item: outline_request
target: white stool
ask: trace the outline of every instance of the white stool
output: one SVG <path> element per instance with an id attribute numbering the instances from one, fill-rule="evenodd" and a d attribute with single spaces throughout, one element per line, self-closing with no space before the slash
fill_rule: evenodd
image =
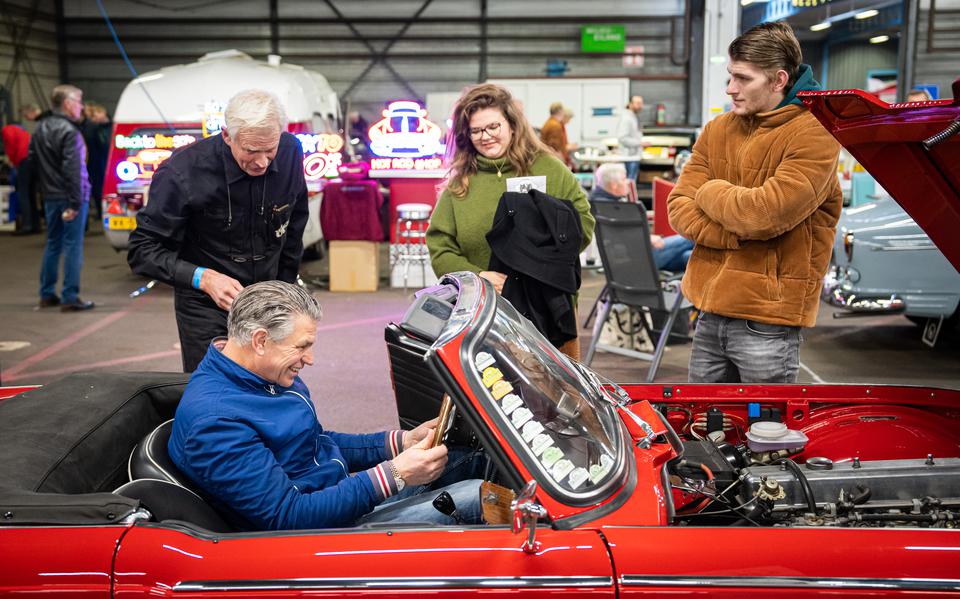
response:
<path id="1" fill-rule="evenodd" d="M 405 203 L 397 206 L 397 219 L 395 225 L 395 238 L 390 250 L 391 272 L 391 282 L 393 278 L 394 270 L 399 266 L 403 266 L 403 288 L 405 292 L 408 286 L 409 273 L 411 265 L 419 264 L 421 272 L 420 285 L 426 285 L 427 277 L 427 266 L 430 259 L 425 237 L 433 207 L 429 204 L 419 203 Z"/>

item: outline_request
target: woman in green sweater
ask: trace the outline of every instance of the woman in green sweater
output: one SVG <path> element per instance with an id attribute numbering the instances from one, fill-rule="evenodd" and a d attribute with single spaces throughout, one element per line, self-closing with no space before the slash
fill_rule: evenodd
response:
<path id="1" fill-rule="evenodd" d="M 448 168 L 446 186 L 435 207 L 426 236 L 434 271 L 438 276 L 455 271 L 472 271 L 489 280 L 500 293 L 506 278 L 505 274 L 487 270 L 492 252 L 485 236 L 491 229 L 500 198 L 507 189 L 507 180 L 516 177 L 545 177 L 545 193 L 558 199 L 571 201 L 580 215 L 584 234 L 581 250 L 590 243 L 595 224 L 586 195 L 569 169 L 537 137 L 518 104 L 506 89 L 494 84 L 482 84 L 467 88 L 454 107 L 452 128 L 448 138 L 446 164 Z M 579 339 L 573 339 L 559 348 L 573 358 L 579 358 Z"/>

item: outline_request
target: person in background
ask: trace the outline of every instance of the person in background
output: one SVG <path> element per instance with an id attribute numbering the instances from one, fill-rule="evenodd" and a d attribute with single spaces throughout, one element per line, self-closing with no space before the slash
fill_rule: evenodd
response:
<path id="1" fill-rule="evenodd" d="M 247 286 L 230 306 L 226 338 L 210 343 L 204 357 L 189 382 L 178 405 L 167 448 L 171 459 L 237 530 L 277 530 L 343 527 L 370 522 L 401 521 L 452 525 L 458 521 L 432 507 L 431 500 L 445 490 L 451 494 L 462 524 L 481 523 L 480 485 L 486 464 L 484 453 L 432 444 L 436 417 L 409 431 L 398 430 L 364 434 L 347 434 L 325 430 L 319 422 L 309 390 L 298 374 L 312 363 L 321 311 L 320 303 L 303 287 L 279 281 L 266 281 Z"/>
<path id="2" fill-rule="evenodd" d="M 554 102 L 549 106 L 550 115 L 541 128 L 540 133 L 540 140 L 548 147 L 553 150 L 556 154 L 565 164 L 569 164 L 568 142 L 564 119 L 565 109 L 561 102 Z"/>
<path id="3" fill-rule="evenodd" d="M 17 208 L 17 215 L 15 235 L 23 235 L 39 233 L 42 229 L 41 216 L 42 210 L 38 202 L 34 164 L 34 160 L 29 157 L 29 140 L 41 115 L 41 109 L 35 104 L 31 103 L 20 107 L 20 123 L 12 123 L 4 127 L 3 140 L 7 152 L 7 156 L 14 168 L 11 183 L 15 188 Z"/>
<path id="4" fill-rule="evenodd" d="M 564 107 L 563 116 L 563 120 L 564 130 L 567 141 L 566 146 L 567 158 L 566 163 L 573 171 L 575 165 L 573 159 L 572 153 L 576 151 L 578 147 L 578 144 L 569 142 L 567 126 L 572 120 L 575 115 L 573 111 L 568 107 Z"/>
<path id="5" fill-rule="evenodd" d="M 86 146 L 77 125 L 81 119 L 83 108 L 82 90 L 72 85 L 60 85 L 54 88 L 51 98 L 53 109 L 50 115 L 41 119 L 30 141 L 28 159 L 33 161 L 36 184 L 42 196 L 47 228 L 47 238 L 42 260 L 40 279 L 40 308 L 59 306 L 63 312 L 84 311 L 95 307 L 94 302 L 81 300 L 79 296 L 80 274 L 83 262 L 83 237 L 89 204 L 90 187 L 86 165 Z M 61 255 L 63 256 L 64 274 L 60 297 L 56 293 Z"/>
<path id="6" fill-rule="evenodd" d="M 12 206 L 16 206 L 17 224 L 16 234 L 26 234 L 39 232 L 39 218 L 34 216 L 36 212 L 35 207 L 31 207 L 33 200 L 30 193 L 27 189 L 28 185 L 22 185 L 20 181 L 19 172 L 20 167 L 28 155 L 30 139 L 30 134 L 19 122 L 12 122 L 2 127 L 0 131 L 5 156 L 10 165 L 10 183 L 14 190 L 10 195 L 10 202 Z"/>
<path id="7" fill-rule="evenodd" d="M 546 194 L 556 199 L 570 201 L 580 217 L 582 227 L 581 252 L 592 239 L 595 222 L 585 193 L 572 173 L 538 138 L 509 91 L 495 84 L 482 84 L 467 88 L 458 100 L 453 110 L 453 124 L 448 135 L 446 164 L 448 171 L 445 186 L 432 215 L 426 238 L 434 271 L 438 276 L 457 271 L 472 271 L 492 283 L 498 292 L 502 292 L 506 277 L 503 273 L 488 270 L 491 258 L 491 250 L 487 237 L 509 180 L 516 177 L 544 177 Z M 578 337 L 560 346 L 561 350 L 575 357 L 579 356 Z"/>
<path id="8" fill-rule="evenodd" d="M 160 165 L 151 181 L 149 202 L 137 215 L 137 228 L 130 234 L 128 262 L 134 272 L 175 286 L 174 307 L 178 326 L 184 372 L 192 372 L 203 359 L 211 340 L 227 332 L 227 310 L 244 287 L 260 281 L 279 280 L 291 283 L 296 282 L 303 249 L 302 238 L 308 215 L 307 190 L 302 166 L 303 158 L 301 143 L 286 131 L 287 119 L 283 105 L 274 94 L 261 90 L 244 90 L 231 97 L 224 112 L 225 124 L 222 135 L 209 137 L 177 151 Z"/>
<path id="9" fill-rule="evenodd" d="M 617 136 L 621 154 L 634 159 L 625 162 L 627 177 L 635 181 L 639 173 L 641 154 L 642 156 L 643 140 L 642 129 L 640 125 L 639 116 L 644 106 L 643 96 L 635 95 L 630 100 L 621 116 L 617 130 Z"/>
<path id="10" fill-rule="evenodd" d="M 700 311 L 690 359 L 689 376 L 690 382 L 796 383 L 799 366 L 800 329 L 815 325 L 823 279 L 831 257 L 842 197 L 836 172 L 840 146 L 798 99 L 797 92 L 820 89 L 809 65 L 802 64 L 801 46 L 788 23 L 774 22 L 756 26 L 735 39 L 728 47 L 730 77 L 726 92 L 731 97 L 733 109 L 707 123 L 667 202 L 671 227 L 696 243 L 681 285 L 685 297 Z"/>
<path id="11" fill-rule="evenodd" d="M 694 246 L 693 242 L 680 235 L 673 235 L 665 237 L 651 233 L 650 238 L 655 264 L 658 269 L 676 272 L 681 272 L 685 270 Z M 628 201 L 628 189 L 629 183 L 624 165 L 617 163 L 606 163 L 600 165 L 595 172 L 595 182 L 589 197 L 590 202 L 605 201 L 613 201 L 624 202 Z"/>
<path id="12" fill-rule="evenodd" d="M 102 191 L 105 173 L 109 156 L 112 122 L 104 106 L 93 102 L 86 102 L 84 110 L 85 118 L 81 126 L 88 151 L 88 160 L 87 165 L 91 186 L 91 203 L 98 220 L 102 218 Z"/>
<path id="13" fill-rule="evenodd" d="M 932 98 L 928 90 L 923 88 L 914 88 L 909 92 L 905 101 L 908 102 L 914 102 L 931 101 Z"/>

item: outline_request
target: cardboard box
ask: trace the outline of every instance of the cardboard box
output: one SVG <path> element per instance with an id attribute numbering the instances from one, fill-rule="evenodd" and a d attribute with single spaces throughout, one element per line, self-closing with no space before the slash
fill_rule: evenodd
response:
<path id="1" fill-rule="evenodd" d="M 377 242 L 365 241 L 329 241 L 330 290 L 336 292 L 361 291 L 370 292 L 378 290 L 379 276 L 379 250 Z"/>

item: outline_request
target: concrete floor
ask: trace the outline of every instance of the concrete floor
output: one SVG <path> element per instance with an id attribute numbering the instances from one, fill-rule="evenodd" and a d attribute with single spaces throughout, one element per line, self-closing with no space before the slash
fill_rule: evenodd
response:
<path id="1" fill-rule="evenodd" d="M 76 371 L 180 371 L 180 361 L 171 289 L 161 284 L 134 300 L 128 294 L 146 282 L 130 273 L 124 254 L 115 254 L 96 227 L 86 237 L 81 297 L 97 302 L 97 309 L 83 313 L 61 313 L 55 309 L 38 310 L 36 306 L 39 266 L 44 240 L 40 235 L 17 237 L 0 232 L 0 315 L 0 375 L 3 385 L 47 383 Z M 411 296 L 398 289 L 386 289 L 373 293 L 334 293 L 321 289 L 316 292 L 324 308 L 314 366 L 303 371 L 324 425 L 332 430 L 373 431 L 396 426 L 397 420 L 383 339 L 383 325 L 402 316 Z M 960 389 L 960 335 L 947 336 L 933 350 L 921 344 L 919 328 L 900 316 L 832 319 L 833 309 L 822 304 L 817 327 L 804 332 L 799 382 L 911 384 Z M 592 367 L 616 381 L 643 381 L 648 363 L 606 353 L 597 353 Z M 669 345 L 656 382 L 685 382 L 690 344 Z M 603 274 L 585 271 L 580 303 L 581 323 L 603 285 Z M 306 281 L 325 278 L 326 260 L 304 262 L 301 273 Z M 589 330 L 580 338 L 584 349 L 589 341 Z"/>

